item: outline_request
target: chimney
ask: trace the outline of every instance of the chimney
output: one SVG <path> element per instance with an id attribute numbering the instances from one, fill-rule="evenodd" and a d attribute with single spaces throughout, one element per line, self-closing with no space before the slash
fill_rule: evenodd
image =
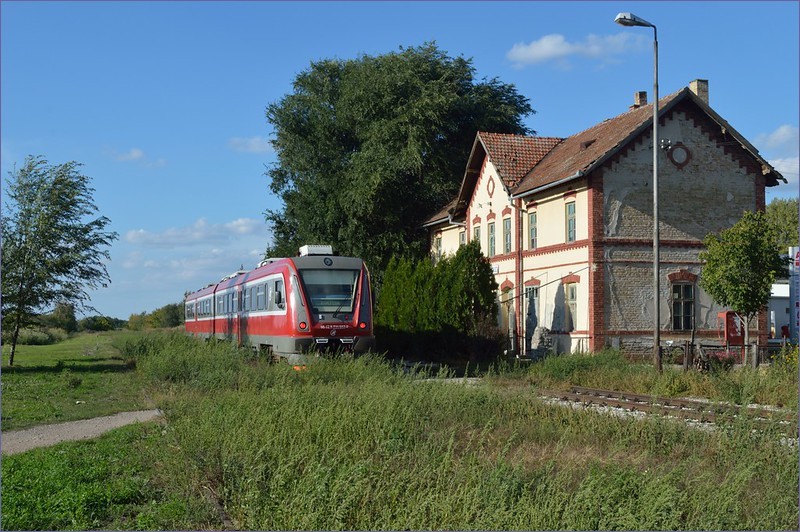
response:
<path id="1" fill-rule="evenodd" d="M 697 79 L 690 82 L 689 89 L 697 96 L 706 104 L 709 105 L 709 95 L 708 80 L 701 79 Z"/>
<path id="2" fill-rule="evenodd" d="M 634 105 L 630 106 L 630 110 L 636 109 L 645 105 L 647 105 L 647 91 L 637 91 L 634 95 Z"/>

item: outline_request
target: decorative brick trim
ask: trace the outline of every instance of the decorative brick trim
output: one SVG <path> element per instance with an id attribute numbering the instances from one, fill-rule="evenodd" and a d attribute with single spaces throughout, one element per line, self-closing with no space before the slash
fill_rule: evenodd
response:
<path id="1" fill-rule="evenodd" d="M 537 287 L 541 285 L 541 281 L 536 278 L 532 278 L 530 279 L 524 283 L 524 286 L 528 287 L 533 286 L 533 287 Z"/>
<path id="2" fill-rule="evenodd" d="M 574 262 L 557 264 L 538 267 L 529 267 L 525 269 L 524 273 L 533 274 L 533 272 L 547 271 L 560 268 L 564 268 L 572 266 L 581 267 L 587 267 L 587 261 L 576 261 Z"/>
<path id="3" fill-rule="evenodd" d="M 528 250 L 523 252 L 523 257 L 528 257 L 547 254 L 576 249 L 581 248 L 588 247 L 589 243 L 589 239 L 585 239 L 574 242 L 541 247 L 538 247 L 534 250 Z"/>
<path id="4" fill-rule="evenodd" d="M 508 206 L 506 206 L 501 213 L 501 216 L 504 217 L 511 214 L 512 213 L 512 209 Z"/>
<path id="5" fill-rule="evenodd" d="M 577 196 L 577 192 L 573 190 L 564 193 L 562 197 L 565 201 L 574 200 Z"/>
<path id="6" fill-rule="evenodd" d="M 502 293 L 503 292 L 507 290 L 510 290 L 514 288 L 515 284 L 507 279 L 500 285 L 500 289 Z"/>
<path id="7" fill-rule="evenodd" d="M 580 276 L 576 274 L 571 274 L 561 278 L 561 284 L 580 283 Z"/>
<path id="8" fill-rule="evenodd" d="M 516 252 L 512 252 L 507 254 L 497 254 L 491 257 L 487 257 L 490 263 L 497 263 L 516 259 Z"/>
<path id="9" fill-rule="evenodd" d="M 531 202 L 527 202 L 525 205 L 526 210 L 536 209 L 538 205 L 538 202 L 536 201 L 529 201 Z"/>
<path id="10" fill-rule="evenodd" d="M 480 216 L 476 215 L 473 219 L 472 221 L 472 225 L 476 225 L 481 223 L 481 219 Z"/>
<path id="11" fill-rule="evenodd" d="M 488 195 L 491 200 L 492 197 L 496 187 L 494 179 L 492 175 L 490 175 L 487 184 L 486 190 Z"/>
<path id="12" fill-rule="evenodd" d="M 606 333 L 609 336 L 632 337 L 640 337 L 647 338 L 651 343 L 653 338 L 653 329 L 631 330 L 607 330 Z M 674 331 L 661 328 L 661 339 L 665 340 L 669 338 L 682 338 L 689 339 L 691 336 L 691 331 Z M 696 338 L 710 338 L 716 340 L 719 338 L 719 332 L 715 329 L 697 329 L 696 334 Z"/>
<path id="13" fill-rule="evenodd" d="M 695 126 L 701 130 L 718 149 L 720 149 L 749 174 L 756 176 L 761 176 L 761 166 L 747 151 L 743 149 L 738 141 L 732 136 L 709 117 L 694 106 L 685 100 L 676 105 L 671 111 L 670 115 L 676 112 L 681 112 L 686 116 L 687 120 L 691 120 Z"/>
<path id="14" fill-rule="evenodd" d="M 609 238 L 607 237 L 600 240 L 602 244 L 613 246 L 649 246 L 652 250 L 652 239 L 617 238 Z M 659 246 L 664 247 L 672 247 L 703 248 L 704 246 L 703 242 L 699 240 L 659 240 Z"/>
<path id="15" fill-rule="evenodd" d="M 687 282 L 694 283 L 698 280 L 698 276 L 686 270 L 680 270 L 677 272 L 672 273 L 667 276 L 671 283 L 682 282 Z"/>
<path id="16" fill-rule="evenodd" d="M 496 218 L 496 214 L 492 211 L 490 210 L 486 217 L 488 222 L 488 220 L 493 220 Z"/>

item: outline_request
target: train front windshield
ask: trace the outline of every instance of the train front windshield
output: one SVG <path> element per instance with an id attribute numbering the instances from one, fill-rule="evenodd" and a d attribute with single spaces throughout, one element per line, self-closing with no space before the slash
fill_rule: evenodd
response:
<path id="1" fill-rule="evenodd" d="M 355 298 L 360 270 L 333 270 L 301 269 L 299 271 L 314 313 L 336 313 L 353 312 Z"/>

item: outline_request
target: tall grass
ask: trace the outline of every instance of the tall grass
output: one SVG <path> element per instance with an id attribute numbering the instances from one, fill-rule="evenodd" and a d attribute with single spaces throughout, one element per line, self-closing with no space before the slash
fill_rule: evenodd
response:
<path id="1" fill-rule="evenodd" d="M 633 420 L 551 406 L 540 401 L 530 386 L 577 384 L 608 387 L 629 382 L 637 391 L 678 390 L 686 386 L 725 388 L 713 377 L 697 376 L 697 382 L 655 375 L 608 352 L 594 357 L 556 357 L 526 371 L 499 369 L 493 377 L 476 386 L 406 375 L 376 357 L 319 361 L 299 373 L 284 365 L 270 366 L 226 344 L 202 344 L 184 338 L 164 336 L 131 343 L 126 351 L 136 357 L 138 370 L 169 393 L 162 397 L 175 464 L 183 464 L 184 484 L 216 495 L 238 529 L 792 529 L 797 526 L 798 471 L 795 449 L 782 444 L 777 433 L 755 432 L 747 419 L 733 422 L 723 430 L 706 433 L 666 419 Z M 745 396 L 758 395 L 764 387 L 757 373 L 732 380 Z"/>
<path id="2" fill-rule="evenodd" d="M 798 405 L 798 364 L 775 364 L 755 370 L 745 367 L 712 373 L 686 372 L 679 369 L 667 368 L 660 374 L 651 364 L 633 363 L 625 360 L 618 351 L 607 350 L 594 355 L 577 354 L 547 357 L 542 362 L 532 365 L 523 375 L 526 382 L 538 387 L 559 389 L 574 385 L 658 395 L 671 397 L 684 396 L 702 397 L 739 404 L 757 403 L 788 407 L 796 410 Z"/>

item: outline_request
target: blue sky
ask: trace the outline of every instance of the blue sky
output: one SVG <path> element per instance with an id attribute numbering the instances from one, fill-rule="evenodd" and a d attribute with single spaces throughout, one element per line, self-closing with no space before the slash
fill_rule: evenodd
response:
<path id="1" fill-rule="evenodd" d="M 93 182 L 95 203 L 121 237 L 111 248 L 110 287 L 92 293 L 92 303 L 100 314 L 123 318 L 181 300 L 184 294 L 245 266 L 255 266 L 271 237 L 262 213 L 281 204 L 269 191 L 265 168 L 277 161 L 268 143 L 273 133 L 265 118 L 265 107 L 291 91 L 293 79 L 314 60 L 375 55 L 434 41 L 450 55 L 471 58 L 478 78 L 496 78 L 515 85 L 537 111 L 526 123 L 542 136 L 568 136 L 627 110 L 636 91 L 646 90 L 652 100 L 652 29 L 620 27 L 612 22 L 617 12 L 630 11 L 658 26 L 660 95 L 675 92 L 696 78 L 709 79 L 711 106 L 747 139 L 791 181 L 768 194 L 767 199 L 798 196 L 799 2 L 75 2 L 4 2 L 0 3 L 0 162 L 3 178 L 29 154 L 43 155 L 53 164 L 76 160 Z"/>

